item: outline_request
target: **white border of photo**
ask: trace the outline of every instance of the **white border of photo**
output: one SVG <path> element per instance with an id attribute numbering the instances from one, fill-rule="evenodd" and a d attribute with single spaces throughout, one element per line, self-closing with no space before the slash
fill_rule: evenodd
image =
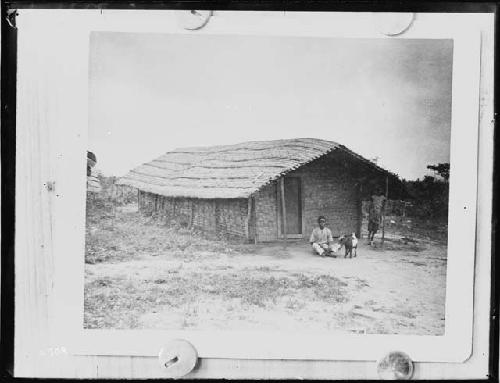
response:
<path id="1" fill-rule="evenodd" d="M 246 12 L 216 12 L 204 28 L 195 32 L 183 28 L 175 11 L 20 10 L 18 20 L 18 105 L 17 130 L 19 135 L 28 124 L 39 124 L 45 137 L 58 197 L 53 200 L 51 213 L 54 262 L 53 298 L 49 325 L 70 354 L 86 355 L 130 355 L 157 356 L 160 348 L 166 340 L 174 338 L 186 339 L 194 345 L 200 357 L 258 359 L 376 360 L 386 352 L 397 350 L 405 351 L 416 362 L 463 362 L 471 356 L 472 346 L 477 207 L 480 34 L 477 27 L 463 23 L 463 14 L 418 14 L 411 27 L 403 34 L 396 36 L 383 35 L 377 26 L 377 15 L 364 13 Z M 88 67 L 90 34 L 99 31 L 187 34 L 301 36 L 343 38 L 408 39 L 453 39 L 452 129 L 450 159 L 451 163 L 446 294 L 445 334 L 441 336 L 366 335 L 319 331 L 286 332 L 234 331 L 83 330 L 83 309 L 86 176 L 85 170 L 88 122 Z M 44 111 L 42 120 L 33 120 L 34 111 L 25 107 L 32 92 L 46 92 L 46 98 L 39 100 L 39 110 Z M 18 175 L 16 191 L 23 187 L 22 175 Z M 489 260 L 490 254 L 482 250 L 481 257 Z M 16 235 L 24 229 L 16 226 Z"/>

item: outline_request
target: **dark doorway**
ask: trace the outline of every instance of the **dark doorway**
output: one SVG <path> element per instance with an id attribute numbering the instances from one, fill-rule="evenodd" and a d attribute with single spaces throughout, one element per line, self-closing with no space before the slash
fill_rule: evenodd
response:
<path id="1" fill-rule="evenodd" d="M 302 233 L 302 223 L 301 182 L 300 178 L 288 177 L 284 179 L 286 220 L 286 232 L 287 236 L 300 236 Z"/>

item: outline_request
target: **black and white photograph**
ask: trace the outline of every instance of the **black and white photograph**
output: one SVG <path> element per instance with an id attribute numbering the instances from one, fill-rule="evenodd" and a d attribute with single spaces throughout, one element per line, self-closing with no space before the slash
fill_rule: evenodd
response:
<path id="1" fill-rule="evenodd" d="M 90 34 L 84 310 L 84 329 L 332 331 L 349 334 L 444 335 L 448 248 L 448 216 L 450 161 L 454 41 L 450 39 L 390 39 L 271 36 L 105 32 Z"/>
<path id="2" fill-rule="evenodd" d="M 309 379 L 313 380 L 436 379 L 484 379 L 491 375 L 498 319 L 493 315 L 495 306 L 493 193 L 495 12 L 344 12 L 304 8 L 277 10 L 142 9 L 144 2 L 125 9 L 108 9 L 109 3 L 92 9 L 18 9 L 11 12 L 2 30 L 2 44 L 9 56 L 2 60 L 2 74 L 12 72 L 1 94 L 11 97 L 2 110 L 2 133 L 6 135 L 16 172 L 4 173 L 16 183 L 2 194 L 15 193 L 14 230 L 2 249 L 15 251 L 10 260 L 2 255 L 2 281 L 13 284 L 13 370 L 16 377 L 99 379 Z"/>

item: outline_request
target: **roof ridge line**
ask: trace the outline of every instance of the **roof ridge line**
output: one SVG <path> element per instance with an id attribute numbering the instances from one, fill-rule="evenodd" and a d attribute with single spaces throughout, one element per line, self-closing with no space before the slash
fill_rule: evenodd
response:
<path id="1" fill-rule="evenodd" d="M 224 147 L 232 147 L 240 145 L 256 143 L 262 143 L 285 142 L 290 142 L 302 140 L 310 140 L 318 142 L 327 143 L 332 144 L 339 145 L 337 142 L 318 138 L 308 137 L 300 137 L 298 138 L 282 139 L 266 140 L 262 140 L 244 141 L 233 144 L 217 145 L 198 146 L 188 147 L 182 147 L 176 148 L 171 151 L 166 153 L 184 153 L 179 150 L 192 149 L 203 149 L 219 147 L 223 148 Z M 190 152 L 183 152 L 186 153 L 192 153 Z M 265 149 L 270 149 L 268 148 L 262 148 Z"/>
<path id="2" fill-rule="evenodd" d="M 152 190 L 161 195 L 176 197 L 205 198 L 247 198 L 278 179 L 339 149 L 341 159 L 345 157 L 357 164 L 361 169 L 365 168 L 377 176 L 384 174 L 398 178 L 398 176 L 381 167 L 337 142 L 313 138 L 301 138 L 299 139 L 286 139 L 267 141 L 250 141 L 238 144 L 175 149 L 183 151 L 171 151 L 155 159 L 134 168 L 121 178 L 118 183 L 132 185 L 141 190 Z"/>

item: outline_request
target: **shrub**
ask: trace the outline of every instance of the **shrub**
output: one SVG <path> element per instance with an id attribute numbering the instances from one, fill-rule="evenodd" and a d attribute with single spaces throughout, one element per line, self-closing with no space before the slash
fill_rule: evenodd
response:
<path id="1" fill-rule="evenodd" d="M 406 186 L 408 191 L 412 198 L 412 205 L 408 209 L 408 215 L 420 218 L 436 218 L 443 219 L 447 217 L 448 211 L 448 206 L 449 186 L 447 180 L 442 180 L 429 176 L 425 176 L 423 180 L 418 179 L 415 181 L 406 181 Z"/>

